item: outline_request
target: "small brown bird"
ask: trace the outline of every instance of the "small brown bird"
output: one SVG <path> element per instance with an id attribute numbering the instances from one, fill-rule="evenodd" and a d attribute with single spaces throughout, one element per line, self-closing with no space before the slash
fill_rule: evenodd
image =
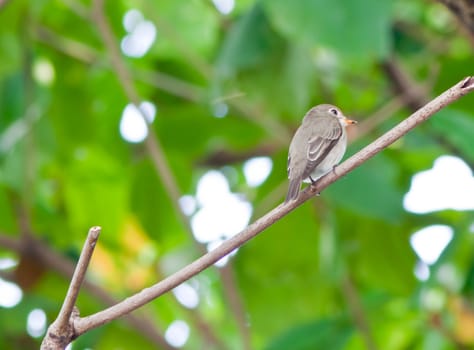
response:
<path id="1" fill-rule="evenodd" d="M 330 171 L 339 163 L 345 152 L 347 143 L 346 126 L 357 122 L 344 116 L 340 109 L 330 104 L 321 104 L 310 109 L 306 114 L 301 125 L 296 132 L 289 147 L 288 166 L 289 189 L 284 203 L 297 199 L 300 190 L 301 182 L 310 182 L 314 184 L 317 180 Z"/>

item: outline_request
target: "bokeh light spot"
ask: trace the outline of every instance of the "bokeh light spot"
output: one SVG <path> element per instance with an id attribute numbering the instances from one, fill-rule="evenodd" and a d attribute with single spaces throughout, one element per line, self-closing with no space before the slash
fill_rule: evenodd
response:
<path id="1" fill-rule="evenodd" d="M 43 58 L 39 58 L 34 62 L 32 70 L 32 74 L 35 80 L 40 84 L 45 86 L 49 86 L 53 84 L 55 79 L 55 72 L 53 64 L 48 60 Z"/>
<path id="2" fill-rule="evenodd" d="M 34 309 L 28 314 L 27 321 L 27 331 L 29 335 L 35 338 L 42 336 L 45 333 L 46 329 L 46 321 L 47 321 L 45 312 L 43 310 L 39 309 Z"/>
<path id="3" fill-rule="evenodd" d="M 190 329 L 187 323 L 181 320 L 176 320 L 170 324 L 165 333 L 165 338 L 167 342 L 171 345 L 175 347 L 181 347 L 185 345 L 189 337 L 190 333 Z"/>
<path id="4" fill-rule="evenodd" d="M 173 293 L 178 301 L 179 302 L 184 306 L 190 309 L 193 309 L 197 307 L 199 303 L 199 296 L 196 290 L 189 284 L 185 282 L 173 289 Z"/>
<path id="5" fill-rule="evenodd" d="M 415 252 L 422 261 L 427 264 L 430 265 L 434 264 L 442 253 L 453 237 L 453 230 L 451 227 L 444 225 L 433 225 L 424 228 L 414 233 L 410 239 L 410 243 Z"/>
<path id="6" fill-rule="evenodd" d="M 131 9 L 124 15 L 123 24 L 128 33 L 121 41 L 121 49 L 124 54 L 130 57 L 140 58 L 146 54 L 153 44 L 156 38 L 157 32 L 155 25 L 150 21 L 145 20 L 141 12 L 135 9 Z"/>
<path id="7" fill-rule="evenodd" d="M 17 305 L 22 299 L 23 295 L 22 291 L 19 286 L 14 283 L 6 281 L 0 278 L 0 307 L 11 308 Z"/>
<path id="8" fill-rule="evenodd" d="M 441 156 L 435 160 L 433 168 L 429 170 L 420 172 L 413 176 L 411 186 L 409 191 L 404 198 L 404 206 L 407 211 L 420 214 L 448 209 L 461 210 L 474 210 L 474 178 L 468 165 L 462 159 L 451 156 Z"/>
<path id="9" fill-rule="evenodd" d="M 271 159 L 268 157 L 255 157 L 246 161 L 243 166 L 243 170 L 247 183 L 251 187 L 256 187 L 260 185 L 267 179 L 271 172 L 273 164 Z"/>
<path id="10" fill-rule="evenodd" d="M 219 12 L 225 15 L 227 15 L 230 13 L 231 13 L 235 6 L 235 0 L 212 0 L 214 5 Z"/>
<path id="11" fill-rule="evenodd" d="M 138 143 L 143 141 L 148 136 L 148 126 L 143 117 L 141 111 L 143 112 L 149 124 L 155 120 L 156 109 L 155 105 L 150 102 L 145 102 L 140 103 L 139 110 L 134 104 L 129 104 L 125 107 L 121 118 L 119 127 L 122 138 L 127 141 L 133 143 Z"/>

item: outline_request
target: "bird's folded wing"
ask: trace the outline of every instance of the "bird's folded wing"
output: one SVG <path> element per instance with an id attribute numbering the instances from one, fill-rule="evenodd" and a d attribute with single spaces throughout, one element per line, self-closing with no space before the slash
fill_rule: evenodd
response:
<path id="1" fill-rule="evenodd" d="M 335 145 L 341 136 L 342 132 L 342 127 L 335 117 L 332 119 L 328 119 L 324 122 L 325 126 L 324 128 L 319 127 L 316 125 L 312 133 L 312 137 L 308 140 L 307 155 L 307 161 L 308 161 L 303 178 L 306 178 L 314 169 L 327 155 Z"/>

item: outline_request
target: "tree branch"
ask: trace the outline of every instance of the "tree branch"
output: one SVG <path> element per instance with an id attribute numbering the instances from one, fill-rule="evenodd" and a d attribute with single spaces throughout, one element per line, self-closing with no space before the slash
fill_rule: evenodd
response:
<path id="1" fill-rule="evenodd" d="M 64 348 L 75 336 L 73 324 L 74 318 L 79 316 L 75 304 L 91 258 L 99 236 L 101 228 L 97 226 L 90 229 L 70 284 L 63 304 L 58 316 L 48 329 L 47 333 L 42 343 L 41 350 Z"/>
<path id="2" fill-rule="evenodd" d="M 474 91 L 474 77 L 467 77 L 449 89 L 417 111 L 379 138 L 345 161 L 332 172 L 320 179 L 315 186 L 310 186 L 304 190 L 296 200 L 285 204 L 281 204 L 259 219 L 235 236 L 229 239 L 214 250 L 204 255 L 167 278 L 148 288 L 107 309 L 86 317 L 77 319 L 74 324 L 76 336 L 109 322 L 134 310 L 167 292 L 215 263 L 220 259 L 245 243 L 337 180 L 356 168 L 399 139 L 418 125 L 446 106 L 468 93 Z"/>
<path id="3" fill-rule="evenodd" d="M 69 259 L 64 258 L 42 242 L 36 239 L 32 236 L 24 237 L 20 239 L 14 239 L 9 235 L 0 233 L 0 246 L 22 255 L 26 254 L 38 264 L 43 265 L 49 269 L 70 280 L 74 272 L 74 266 Z M 156 345 L 160 346 L 163 349 L 172 349 L 172 348 L 157 329 L 155 324 L 150 318 L 143 314 L 138 315 L 132 314 L 126 315 L 126 321 Z M 83 288 L 106 305 L 110 306 L 119 302 L 102 288 L 90 282 L 86 279 L 83 284 Z M 2 278 L 18 283 L 16 273 L 3 273 Z"/>
<path id="4" fill-rule="evenodd" d="M 136 106 L 149 129 L 148 135 L 145 140 L 145 145 L 147 152 L 151 159 L 157 173 L 161 180 L 175 210 L 179 216 L 198 252 L 205 254 L 204 247 L 196 242 L 192 234 L 192 229 L 188 218 L 182 210 L 179 204 L 181 193 L 175 179 L 167 160 L 159 139 L 153 134 L 145 111 L 140 108 L 140 97 L 134 85 L 133 79 L 123 60 L 115 39 L 114 34 L 104 12 L 103 5 L 104 0 L 94 0 L 93 5 L 92 18 L 97 25 L 105 46 L 109 54 L 113 69 L 116 73 L 129 101 Z M 230 303 L 231 309 L 239 326 L 238 329 L 242 330 L 246 328 L 246 324 L 240 324 L 240 320 L 244 319 L 244 311 L 240 309 L 235 309 L 236 303 Z M 227 279 L 231 276 L 224 276 L 229 271 L 220 269 L 219 272 L 221 279 Z M 248 334 L 242 333 L 242 339 L 249 339 Z M 238 297 L 237 291 L 234 291 L 233 296 Z M 213 332 L 209 326 L 207 334 Z M 215 336 L 208 339 L 215 339 L 218 337 Z M 202 320 L 201 325 L 207 324 Z"/>
<path id="5" fill-rule="evenodd" d="M 428 95 L 426 88 L 418 84 L 404 71 L 395 58 L 389 58 L 381 64 L 382 68 L 391 81 L 396 94 L 402 98 L 406 106 L 415 111 L 430 101 Z"/>
<path id="6" fill-rule="evenodd" d="M 149 130 L 148 134 L 145 140 L 145 145 L 147 152 L 150 157 L 158 175 L 162 180 L 165 190 L 170 198 L 173 206 L 187 228 L 189 227 L 188 219 L 179 206 L 180 192 L 176 182 L 167 161 L 161 145 L 159 141 L 151 131 L 149 119 L 145 111 L 140 108 L 140 97 L 134 85 L 132 76 L 123 61 L 112 30 L 105 16 L 103 8 L 104 4 L 104 0 L 93 0 L 92 18 L 97 26 L 105 46 L 109 55 L 112 67 L 116 74 L 128 100 L 136 107 L 146 124 Z"/>
<path id="7" fill-rule="evenodd" d="M 472 45 L 474 45 L 474 2 L 467 0 L 437 0 L 443 4 L 455 15 L 457 19 L 463 26 L 463 28 L 467 35 Z"/>

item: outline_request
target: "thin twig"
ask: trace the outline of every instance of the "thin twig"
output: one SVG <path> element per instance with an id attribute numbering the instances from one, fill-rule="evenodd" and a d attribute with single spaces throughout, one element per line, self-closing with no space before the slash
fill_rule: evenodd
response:
<path id="1" fill-rule="evenodd" d="M 395 91 L 404 101 L 405 105 L 409 107 L 411 110 L 415 111 L 430 101 L 426 88 L 416 83 L 402 68 L 398 61 L 393 57 L 383 62 L 381 66 L 390 80 Z"/>
<path id="2" fill-rule="evenodd" d="M 140 98 L 138 93 L 134 86 L 130 72 L 125 65 L 123 61 L 112 30 L 105 16 L 103 9 L 103 0 L 93 0 L 93 6 L 92 17 L 97 25 L 110 58 L 113 69 L 116 73 L 121 86 L 124 90 L 128 100 L 138 109 L 148 128 L 150 123 L 145 111 L 140 106 Z M 161 145 L 159 141 L 150 129 L 145 140 L 145 146 L 155 168 L 162 181 L 165 188 L 177 213 L 180 215 L 182 221 L 187 228 L 189 226 L 188 219 L 179 206 L 180 192 L 167 161 Z"/>
<path id="3" fill-rule="evenodd" d="M 474 45 L 474 4 L 472 1 L 458 0 L 437 0 L 442 3 L 455 15 L 457 20 L 463 25 L 461 27 L 466 34 L 472 45 Z"/>
<path id="4" fill-rule="evenodd" d="M 240 116 L 259 126 L 277 143 L 286 145 L 289 141 L 291 136 L 287 128 L 275 118 L 264 111 L 254 106 L 250 107 L 246 100 L 239 98 L 231 98 L 226 101 L 226 103 L 240 113 Z M 164 33 L 174 45 L 181 53 L 202 76 L 211 82 L 216 80 L 216 73 L 214 68 L 197 55 L 183 39 L 174 29 L 167 19 L 160 15 L 155 11 L 150 11 L 154 19 L 155 24 L 160 32 Z M 212 100 L 211 103 L 215 103 L 223 98 L 226 99 L 226 96 L 220 96 Z"/>
<path id="5" fill-rule="evenodd" d="M 24 252 L 23 251 L 21 242 L 17 239 L 14 238 L 9 235 L 5 234 L 0 234 L 0 247 L 3 247 L 10 250 L 20 253 Z"/>
<path id="6" fill-rule="evenodd" d="M 246 319 L 246 316 L 243 311 L 244 309 L 241 298 L 237 291 L 236 280 L 233 268 L 232 261 L 225 266 L 221 268 L 222 272 L 222 280 L 224 291 L 226 295 L 226 298 L 230 304 L 230 308 L 234 310 L 239 331 L 242 336 L 242 350 L 248 350 L 252 349 L 250 332 L 249 325 Z"/>
<path id="7" fill-rule="evenodd" d="M 183 282 L 196 275 L 251 239 L 296 208 L 311 198 L 337 180 L 350 172 L 402 137 L 411 130 L 447 105 L 474 90 L 474 77 L 468 77 L 459 82 L 400 123 L 382 136 L 345 161 L 332 172 L 320 179 L 315 186 L 310 186 L 294 201 L 280 205 L 259 219 L 235 236 L 226 241 L 214 250 L 206 254 L 160 282 L 130 297 L 118 304 L 92 315 L 79 319 L 75 322 L 76 332 L 78 336 L 90 330 L 128 313 L 134 310 L 174 288 Z"/>
<path id="8" fill-rule="evenodd" d="M 349 276 L 345 276 L 342 281 L 342 290 L 347 300 L 348 304 L 353 316 L 355 324 L 359 329 L 366 344 L 366 348 L 369 350 L 378 350 L 371 328 L 365 315 L 365 313 L 356 289 L 352 281 Z"/>
<path id="9" fill-rule="evenodd" d="M 405 104 L 410 110 L 415 111 L 424 105 L 429 102 L 430 98 L 427 92 L 428 91 L 427 86 L 421 86 L 413 80 L 413 78 L 405 72 L 403 68 L 396 59 L 392 58 L 383 63 L 382 66 L 391 80 L 392 83 L 395 90 L 398 91 Z M 434 139 L 443 147 L 454 155 L 465 158 L 462 150 L 443 134 L 435 130 L 433 130 Z M 470 159 L 465 160 L 472 170 L 474 170 L 474 162 Z M 431 80 L 428 84 L 433 84 L 433 77 Z"/>
<path id="10" fill-rule="evenodd" d="M 0 10 L 6 5 L 9 3 L 9 0 L 0 0 Z"/>
<path id="11" fill-rule="evenodd" d="M 89 230 L 84 246 L 82 250 L 75 270 L 64 301 L 58 316 L 48 329 L 47 333 L 41 345 L 41 349 L 55 349 L 60 347 L 64 347 L 71 341 L 67 337 L 75 338 L 74 328 L 72 323 L 74 318 L 70 316 L 74 313 L 73 312 L 80 289 L 85 277 L 87 269 L 99 236 L 101 228 L 96 226 Z"/>
<path id="12" fill-rule="evenodd" d="M 76 302 L 80 289 L 85 277 L 87 269 L 98 239 L 101 229 L 101 228 L 97 226 L 91 228 L 88 233 L 85 243 L 80 255 L 77 265 L 67 292 L 66 297 L 57 319 L 58 326 L 66 324 L 69 319 Z"/>
<path id="13" fill-rule="evenodd" d="M 33 37 L 40 42 L 44 43 L 57 50 L 79 61 L 89 64 L 96 64 L 99 59 L 99 53 L 96 49 L 81 42 L 59 34 L 46 26 L 41 25 L 37 25 L 32 32 Z"/>
<path id="14" fill-rule="evenodd" d="M 378 126 L 404 107 L 403 97 L 399 96 L 395 96 L 395 97 L 385 104 L 371 115 L 358 124 L 356 129 L 354 132 L 355 136 L 354 139 L 358 139 L 365 136 L 371 132 Z"/>
<path id="15" fill-rule="evenodd" d="M 187 100 L 195 102 L 199 102 L 204 100 L 205 94 L 206 92 L 204 88 L 165 73 L 156 71 L 156 69 L 152 71 L 148 70 L 134 70 L 134 75 L 136 79 L 145 82 L 150 85 L 158 88 L 169 93 Z"/>
<path id="16" fill-rule="evenodd" d="M 37 25 L 32 33 L 33 37 L 39 41 L 46 44 L 54 49 L 79 61 L 95 65 L 101 68 L 109 69 L 112 67 L 101 60 L 100 54 L 97 50 L 81 42 L 61 35 L 45 26 Z M 137 69 L 133 71 L 133 76 L 137 79 L 173 95 L 190 101 L 197 102 L 204 100 L 205 92 L 204 88 L 195 84 L 188 82 L 171 75 L 157 71 L 148 71 Z"/>

